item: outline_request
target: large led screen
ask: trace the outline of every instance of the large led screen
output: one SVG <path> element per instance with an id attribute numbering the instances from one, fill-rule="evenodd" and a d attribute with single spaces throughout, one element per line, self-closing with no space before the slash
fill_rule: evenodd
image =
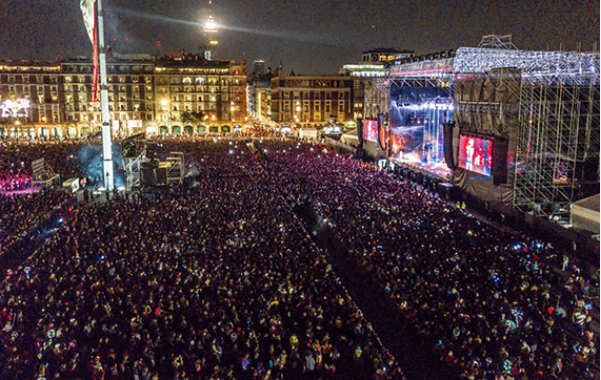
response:
<path id="1" fill-rule="evenodd" d="M 471 171 L 485 175 L 490 177 L 492 170 L 492 160 L 493 142 L 492 140 L 466 135 L 460 135 L 459 158 L 459 167 Z"/>
<path id="2" fill-rule="evenodd" d="M 367 119 L 364 122 L 364 140 L 368 141 L 377 142 L 378 140 L 378 124 L 377 120 L 373 120 Z"/>

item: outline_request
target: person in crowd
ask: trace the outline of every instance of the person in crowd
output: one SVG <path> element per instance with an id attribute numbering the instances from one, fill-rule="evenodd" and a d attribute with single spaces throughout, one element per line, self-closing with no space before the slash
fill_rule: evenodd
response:
<path id="1" fill-rule="evenodd" d="M 244 140 L 166 139 L 159 154 L 174 148 L 186 152 L 188 161 L 198 169 L 194 185 L 170 190 L 158 196 L 136 197 L 131 200 L 119 193 L 106 202 L 76 209 L 71 218 L 32 251 L 25 261 L 0 285 L 0 346 L 7 348 L 0 351 L 0 378 L 93 379 L 302 379 L 405 379 L 394 358 L 384 347 L 351 298 L 327 262 L 323 252 L 316 247 L 265 171 L 244 144 Z"/>
<path id="2" fill-rule="evenodd" d="M 266 168 L 290 204 L 310 204 L 331 223 L 354 258 L 371 272 L 398 307 L 407 325 L 413 325 L 435 349 L 441 359 L 467 379 L 506 379 L 593 378 L 594 366 L 598 364 L 599 337 L 593 325 L 592 310 L 598 309 L 598 301 L 588 295 L 587 284 L 598 281 L 598 273 L 586 271 L 576 258 L 566 259 L 567 254 L 548 243 L 526 235 L 501 230 L 464 212 L 464 204 L 457 203 L 457 207 L 398 180 L 391 175 L 320 145 L 267 140 L 257 145 L 267 154 Z"/>

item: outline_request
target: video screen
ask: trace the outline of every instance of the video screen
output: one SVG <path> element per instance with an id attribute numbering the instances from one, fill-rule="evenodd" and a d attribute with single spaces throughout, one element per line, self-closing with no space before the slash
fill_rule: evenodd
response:
<path id="1" fill-rule="evenodd" d="M 373 120 L 367 119 L 365 120 L 364 121 L 364 140 L 368 141 L 377 142 L 378 140 L 378 124 L 377 120 Z"/>
<path id="2" fill-rule="evenodd" d="M 460 135 L 459 158 L 459 167 L 471 171 L 485 175 L 490 177 L 492 170 L 492 160 L 493 142 L 492 140 L 466 135 Z"/>

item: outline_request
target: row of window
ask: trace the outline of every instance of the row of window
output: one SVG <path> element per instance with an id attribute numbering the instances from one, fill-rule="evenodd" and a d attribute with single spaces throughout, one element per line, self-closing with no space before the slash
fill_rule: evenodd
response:
<path id="1" fill-rule="evenodd" d="M 111 120 L 141 120 L 152 121 L 154 116 L 150 113 L 142 114 L 133 114 L 133 117 L 131 117 L 126 113 L 112 113 L 111 116 Z M 81 115 L 77 114 L 67 114 L 67 121 L 74 121 L 91 122 L 95 121 L 97 122 L 101 122 L 101 114 L 85 114 Z"/>
<path id="2" fill-rule="evenodd" d="M 148 104 L 141 108 L 137 104 L 132 107 L 128 107 L 125 103 L 117 105 L 117 110 L 124 111 L 135 111 L 140 110 L 153 111 L 153 106 Z M 82 112 L 95 111 L 94 106 L 88 106 L 84 104 L 78 105 L 80 106 L 76 106 L 69 104 L 66 108 L 67 112 L 72 112 L 77 111 Z M 109 107 L 109 111 L 114 111 L 115 106 L 111 104 Z M 97 108 L 96 111 L 99 112 L 99 108 Z"/>
<path id="3" fill-rule="evenodd" d="M 336 91 L 330 92 L 322 91 L 316 92 L 312 91 L 300 92 L 282 91 L 282 99 L 319 99 L 323 98 L 328 99 L 348 99 L 350 96 L 350 88 L 349 91 Z"/>
<path id="4" fill-rule="evenodd" d="M 217 86 L 207 86 L 185 87 L 184 88 L 180 87 L 170 87 L 172 88 L 164 87 L 159 87 L 158 90 L 159 93 L 167 93 L 168 91 L 173 92 L 188 92 L 186 93 L 195 92 L 201 92 L 205 93 L 208 92 L 212 93 L 223 92 L 227 92 L 231 88 L 221 88 Z"/>
<path id="5" fill-rule="evenodd" d="M 202 95 L 194 96 L 196 95 L 189 96 L 175 95 L 171 98 L 173 102 L 183 102 L 181 101 L 190 102 L 216 102 L 218 98 L 214 95 Z M 221 100 L 224 101 L 229 101 L 229 95 L 227 94 L 221 94 Z"/>
<path id="6" fill-rule="evenodd" d="M 9 75 L 8 78 L 7 83 L 12 84 L 28 84 L 45 83 L 58 84 L 58 76 L 47 76 L 37 75 L 30 77 L 31 76 Z"/>
<path id="7" fill-rule="evenodd" d="M 153 101 L 153 94 L 148 94 L 143 98 L 138 95 L 134 95 L 130 98 L 122 95 L 117 98 L 119 102 L 127 102 L 129 101 L 138 102 L 142 99 L 145 101 Z M 88 98 L 88 94 L 80 94 L 79 97 L 67 94 L 65 98 L 65 103 L 72 103 L 76 101 L 83 103 L 91 101 L 91 94 Z M 108 98 L 109 102 L 115 102 L 115 96 L 114 98 L 111 94 Z"/>
<path id="8" fill-rule="evenodd" d="M 302 108 L 299 106 L 295 106 L 292 110 L 296 115 L 302 113 L 307 114 L 311 111 L 308 105 L 304 105 Z M 324 111 L 326 114 L 331 112 L 332 109 L 331 104 L 324 104 Z M 345 108 L 344 103 L 339 103 L 338 108 L 338 113 L 345 113 Z M 314 113 L 321 113 L 321 107 L 319 103 L 314 104 Z M 290 112 L 291 108 L 289 104 L 283 104 L 283 112 Z"/>
<path id="9" fill-rule="evenodd" d="M 1 86 L 4 88 L 8 88 L 8 91 L 12 93 L 23 92 L 21 93 L 29 94 L 31 86 L 22 86 L 6 85 Z M 37 86 L 37 90 L 39 93 L 43 93 L 45 89 L 45 86 Z M 57 91 L 57 87 L 55 86 L 50 87 L 51 91 L 51 92 L 56 93 Z"/>
<path id="10" fill-rule="evenodd" d="M 135 84 L 140 83 L 153 84 L 152 76 L 111 76 L 109 75 L 106 80 L 110 83 L 131 83 Z M 92 76 L 87 76 L 71 77 L 67 76 L 65 79 L 65 83 L 92 83 Z"/>
<path id="11" fill-rule="evenodd" d="M 168 83 L 172 85 L 186 84 L 189 85 L 193 84 L 198 85 L 223 85 L 225 86 L 230 85 L 238 85 L 242 82 L 238 79 L 232 79 L 232 80 L 214 77 L 207 77 L 209 78 L 201 77 L 192 78 L 190 77 L 160 77 L 156 80 L 158 84 L 165 85 Z"/>

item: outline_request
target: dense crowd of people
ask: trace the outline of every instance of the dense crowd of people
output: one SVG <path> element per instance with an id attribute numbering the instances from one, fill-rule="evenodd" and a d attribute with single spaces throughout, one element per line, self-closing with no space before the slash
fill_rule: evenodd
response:
<path id="1" fill-rule="evenodd" d="M 34 179 L 32 171 L 32 162 L 44 157 L 45 168 L 51 170 L 60 175 L 63 180 L 73 177 L 84 178 L 89 170 L 88 165 L 92 163 L 79 157 L 86 148 L 93 147 L 99 147 L 100 141 L 96 139 L 87 139 L 85 140 L 71 140 L 47 142 L 29 142 L 3 141 L 0 145 L 0 192 L 11 192 L 24 190 L 30 188 Z"/>
<path id="2" fill-rule="evenodd" d="M 154 138 L 151 150 L 163 159 L 171 151 L 183 151 L 189 175 L 184 186 L 153 194 L 119 195 L 74 210 L 71 218 L 45 239 L 19 244 L 23 237 L 71 196 L 65 193 L 41 192 L 25 195 L 0 196 L 0 256 L 15 253 L 25 259 L 15 270 L 3 271 L 0 298 L 0 378 L 89 379 L 404 379 L 401 369 L 362 314 L 330 265 L 328 254 L 318 249 L 290 206 L 311 205 L 336 232 L 352 257 L 366 269 L 397 308 L 403 324 L 414 327 L 423 337 L 440 358 L 465 379 L 588 379 L 598 355 L 599 337 L 592 325 L 593 300 L 598 290 L 598 273 L 592 273 L 576 259 L 546 242 L 493 226 L 386 172 L 320 145 L 253 136 L 261 155 L 247 148 L 248 135 L 229 138 L 214 136 Z M 91 147 L 98 149 L 98 140 L 23 144 L 9 143 L 0 147 L 0 179 L 31 175 L 31 161 L 41 157 L 65 177 L 85 175 L 89 161 L 80 153 Z"/>
<path id="3" fill-rule="evenodd" d="M 0 256 L 15 241 L 31 231 L 42 222 L 46 219 L 50 218 L 54 209 L 62 205 L 69 196 L 66 192 L 58 192 L 42 191 L 40 192 L 23 194 L 8 196 L 0 196 Z"/>
<path id="4" fill-rule="evenodd" d="M 177 147 L 179 151 L 185 150 L 198 171 L 196 181 L 192 186 L 153 196 L 137 196 L 130 200 L 122 196 L 75 211 L 74 216 L 40 246 L 35 254 L 4 280 L 0 289 L 0 346 L 0 378 L 95 379 L 403 379 L 402 374 L 393 356 L 386 350 L 325 259 L 273 185 L 269 177 L 241 141 L 164 142 L 163 148 Z"/>
<path id="5" fill-rule="evenodd" d="M 332 151 L 322 146 L 271 141 L 258 144 L 268 157 L 268 169 L 292 205 L 308 203 L 314 206 L 328 223 L 332 223 L 351 253 L 379 280 L 382 288 L 398 306 L 407 323 L 413 325 L 429 340 L 440 357 L 467 379 L 586 379 L 595 376 L 589 371 L 598 357 L 599 337 L 594 331 L 591 316 L 599 273 L 591 273 L 579 267 L 578 261 L 555 249 L 548 243 L 494 227 L 437 198 L 395 178 L 391 174 Z"/>

